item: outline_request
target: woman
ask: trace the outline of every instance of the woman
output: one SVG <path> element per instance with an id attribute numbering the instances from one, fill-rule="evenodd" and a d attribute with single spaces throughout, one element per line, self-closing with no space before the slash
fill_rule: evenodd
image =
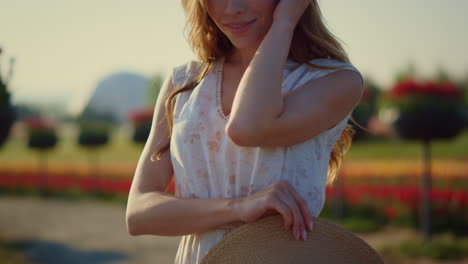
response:
<path id="1" fill-rule="evenodd" d="M 333 183 L 342 158 L 350 146 L 353 130 L 347 122 L 363 91 L 363 80 L 359 71 L 351 65 L 345 51 L 325 26 L 316 0 L 182 0 L 190 28 L 189 39 L 199 58 L 174 68 L 172 74 L 166 78 L 156 103 L 151 132 L 139 161 L 130 191 L 127 209 L 127 228 L 131 235 L 149 234 L 165 236 L 183 236 L 174 263 L 199 263 L 210 248 L 232 229 L 241 224 L 253 222 L 266 215 L 281 214 L 284 220 L 284 228 L 291 231 L 295 239 L 306 239 L 307 231 L 312 229 L 313 217 L 318 217 L 325 201 L 325 185 Z M 173 176 L 175 181 L 175 197 L 164 192 Z"/>

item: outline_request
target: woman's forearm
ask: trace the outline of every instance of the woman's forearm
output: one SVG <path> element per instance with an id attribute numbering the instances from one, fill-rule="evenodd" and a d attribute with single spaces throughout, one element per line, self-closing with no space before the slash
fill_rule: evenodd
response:
<path id="1" fill-rule="evenodd" d="M 188 199 L 176 197 L 166 193 L 156 192 L 148 192 L 140 195 L 135 202 L 136 209 L 132 213 L 127 219 L 127 223 L 129 231 L 132 235 L 147 235 L 174 236 L 186 235 L 193 233 L 201 233 L 213 230 L 219 226 L 233 222 L 239 221 L 236 209 L 237 200 L 233 198 L 201 199 Z"/>
<path id="2" fill-rule="evenodd" d="M 265 130 L 272 121 L 279 116 L 283 109 L 283 100 L 281 91 L 282 85 L 283 72 L 289 51 L 293 33 L 293 29 L 291 25 L 279 22 L 273 23 L 263 40 L 241 79 L 234 99 L 230 118 L 227 127 L 233 127 L 244 133 L 258 133 Z"/>

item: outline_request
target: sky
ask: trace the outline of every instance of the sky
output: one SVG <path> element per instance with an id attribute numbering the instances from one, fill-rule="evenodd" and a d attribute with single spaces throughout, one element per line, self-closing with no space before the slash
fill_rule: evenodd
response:
<path id="1" fill-rule="evenodd" d="M 74 1 L 52 0 L 31 1 L 21 0 L 0 0 L 0 46 L 4 49 L 0 60 L 1 72 L 5 77 L 11 57 L 15 58 L 14 74 L 10 84 L 14 102 L 56 102 L 64 104 L 70 112 L 76 111 L 91 94 L 99 80 L 117 71 L 132 71 L 150 77 L 158 73 L 166 76 L 174 67 L 196 58 L 184 35 L 185 15 L 179 0 L 135 0 L 131 1 L 113 0 L 86 0 Z M 390 1 L 362 0 L 358 1 L 320 0 L 320 5 L 328 27 L 343 43 L 353 65 L 360 70 L 364 77 L 370 78 L 385 88 L 391 85 L 397 72 L 405 68 L 408 63 L 413 63 L 422 76 L 432 76 L 441 65 L 455 78 L 468 77 L 468 36 L 466 32 L 468 0 L 394 0 Z"/>

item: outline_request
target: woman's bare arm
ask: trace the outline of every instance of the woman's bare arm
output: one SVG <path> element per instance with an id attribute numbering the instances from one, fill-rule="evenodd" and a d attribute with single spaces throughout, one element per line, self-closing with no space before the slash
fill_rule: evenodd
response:
<path id="1" fill-rule="evenodd" d="M 190 199 L 178 198 L 166 193 L 156 191 L 140 194 L 135 201 L 139 204 L 133 209 L 135 210 L 131 216 L 127 218 L 128 231 L 132 235 L 149 235 L 172 236 L 177 236 L 210 231 L 222 225 L 233 222 L 238 221 L 238 217 L 236 213 L 236 200 L 228 198 L 210 199 Z"/>
<path id="2" fill-rule="evenodd" d="M 283 77 L 282 72 L 285 65 L 293 34 L 293 30 L 286 24 L 278 22 L 272 24 L 272 25 L 255 54 L 241 79 L 234 98 L 230 118 L 226 127 L 226 134 L 235 140 L 240 135 L 261 135 L 264 130 L 266 130 L 270 123 L 282 113 L 284 105 L 281 89 Z"/>
<path id="3" fill-rule="evenodd" d="M 133 179 L 127 203 L 126 216 L 127 231 L 132 235 L 142 235 L 147 234 L 167 236 L 176 236 L 212 230 L 221 225 L 238 220 L 234 209 L 236 200 L 232 199 L 187 199 L 176 197 L 165 192 L 174 174 L 169 149 L 161 155 L 160 160 L 150 161 L 151 154 L 159 149 L 167 143 L 169 134 L 168 125 L 165 114 L 164 100 L 174 88 L 171 73 L 166 79 L 160 91 L 155 107 L 150 134 L 139 160 Z"/>
<path id="4" fill-rule="evenodd" d="M 295 28 L 306 7 L 310 4 L 311 0 L 291 0 L 287 1 L 277 1 L 273 15 L 273 21 L 271 26 L 262 41 L 240 81 L 233 103 L 230 117 L 226 128 L 226 132 L 235 142 L 237 137 L 244 135 L 243 137 L 250 137 L 261 136 L 268 127 L 284 110 L 284 98 L 281 90 L 282 84 L 283 70 L 290 50 Z"/>

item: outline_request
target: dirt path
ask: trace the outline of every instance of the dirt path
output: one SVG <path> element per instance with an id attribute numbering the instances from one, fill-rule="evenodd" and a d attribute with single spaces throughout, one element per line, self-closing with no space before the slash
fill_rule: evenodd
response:
<path id="1" fill-rule="evenodd" d="M 132 237 L 127 232 L 125 224 L 125 207 L 103 202 L 74 202 L 49 199 L 28 198 L 8 196 L 0 199 L 0 232 L 3 237 L 19 242 L 24 249 L 28 257 L 36 263 L 59 264 L 65 263 L 69 264 L 82 263 L 92 264 L 111 263 L 115 264 L 146 263 L 172 263 L 181 237 L 147 236 Z"/>
<path id="2" fill-rule="evenodd" d="M 84 263 L 89 264 L 122 264 L 173 263 L 179 242 L 181 237 L 147 236 L 132 237 L 127 232 L 125 224 L 125 207 L 107 202 L 93 201 L 69 201 L 53 199 L 46 199 L 12 196 L 0 196 L 0 236 L 9 240 L 18 242 L 32 263 L 45 264 L 80 264 Z M 373 247 L 377 248 L 381 245 L 391 243 L 397 243 L 416 234 L 414 230 L 394 228 L 388 227 L 376 234 L 357 234 Z M 406 262 L 408 263 L 427 264 L 443 263 L 426 260 Z M 445 262 L 446 263 L 468 263 L 463 261 Z"/>

